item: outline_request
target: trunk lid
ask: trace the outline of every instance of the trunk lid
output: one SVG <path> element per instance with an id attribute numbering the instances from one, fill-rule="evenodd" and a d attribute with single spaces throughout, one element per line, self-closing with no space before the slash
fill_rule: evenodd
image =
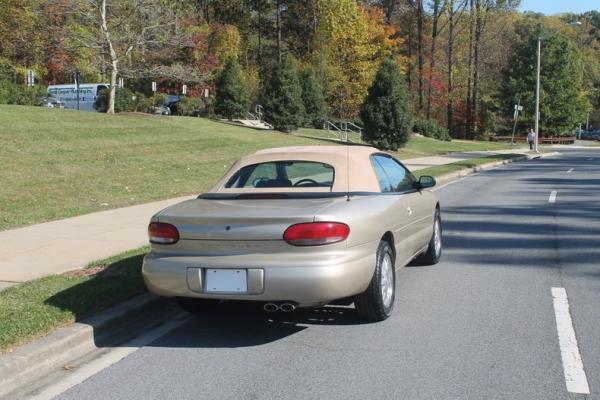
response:
<path id="1" fill-rule="evenodd" d="M 345 201 L 345 198 L 313 198 L 309 199 L 262 199 L 258 200 L 232 199 L 221 200 L 215 199 L 195 199 L 186 201 L 167 208 L 157 215 L 158 221 L 172 224 L 176 226 L 182 240 L 204 240 L 251 241 L 282 240 L 283 233 L 287 227 L 296 223 L 313 221 L 315 216 L 321 209 L 338 201 Z"/>

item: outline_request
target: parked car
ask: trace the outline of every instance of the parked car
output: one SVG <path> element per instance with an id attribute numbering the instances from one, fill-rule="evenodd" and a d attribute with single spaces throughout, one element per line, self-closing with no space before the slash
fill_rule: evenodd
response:
<path id="1" fill-rule="evenodd" d="M 77 87 L 75 83 L 71 84 L 49 85 L 47 91 L 49 96 L 56 100 L 51 107 L 58 107 L 72 109 L 77 109 L 78 105 L 80 110 L 85 111 L 95 111 L 95 102 L 99 94 L 103 90 L 107 89 L 111 86 L 106 83 L 83 83 L 79 85 L 79 91 L 77 91 Z M 76 101 L 79 96 L 79 103 Z"/>
<path id="2" fill-rule="evenodd" d="M 442 255 L 442 236 L 439 201 L 429 189 L 435 185 L 435 179 L 428 176 L 415 177 L 404 165 L 389 154 L 367 146 L 303 146 L 263 150 L 241 159 L 205 194 L 164 209 L 152 217 L 148 228 L 151 250 L 143 261 L 143 276 L 148 289 L 157 295 L 175 297 L 183 309 L 194 312 L 213 306 L 221 300 L 263 301 L 265 311 L 292 311 L 297 307 L 321 306 L 335 300 L 346 299 L 349 305 L 353 301 L 358 314 L 370 321 L 386 320 L 394 307 L 396 270 L 417 258 L 420 263 L 436 264 Z"/>
<path id="3" fill-rule="evenodd" d="M 179 113 L 178 106 L 179 100 L 179 96 L 173 95 L 168 95 L 167 99 L 164 105 L 169 108 L 169 115 L 178 115 Z"/>
<path id="4" fill-rule="evenodd" d="M 62 102 L 57 97 L 51 96 L 47 96 L 49 97 L 44 98 L 43 105 L 44 107 L 51 108 L 64 108 L 64 106 Z"/>
<path id="5" fill-rule="evenodd" d="M 588 130 L 582 130 L 579 135 L 579 139 L 586 140 L 600 140 L 600 129 L 590 129 Z"/>
<path id="6" fill-rule="evenodd" d="M 158 106 L 150 107 L 150 111 L 152 114 L 159 115 L 171 115 L 171 109 L 166 105 L 160 105 Z"/>

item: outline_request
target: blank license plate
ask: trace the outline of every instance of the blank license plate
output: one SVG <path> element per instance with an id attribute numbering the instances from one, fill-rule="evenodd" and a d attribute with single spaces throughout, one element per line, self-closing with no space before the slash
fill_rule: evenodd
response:
<path id="1" fill-rule="evenodd" d="M 243 293 L 247 291 L 247 271 L 244 269 L 206 269 L 205 280 L 206 280 L 205 287 L 205 292 L 234 293 Z"/>

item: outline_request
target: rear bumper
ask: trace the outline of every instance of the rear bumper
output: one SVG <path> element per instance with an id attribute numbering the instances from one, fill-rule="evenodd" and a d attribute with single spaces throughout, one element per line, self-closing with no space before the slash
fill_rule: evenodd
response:
<path id="1" fill-rule="evenodd" d="M 363 292 L 368 286 L 374 272 L 377 243 L 369 243 L 340 251 L 308 254 L 304 257 L 294 256 L 284 253 L 223 256 L 200 256 L 164 255 L 152 252 L 145 257 L 142 270 L 145 283 L 149 290 L 157 295 L 171 297 L 177 296 L 186 297 L 258 301 L 293 301 L 302 306 L 316 305 Z M 204 293 L 203 276 L 208 268 L 248 269 L 248 291 L 243 293 L 230 293 L 222 294 Z"/>

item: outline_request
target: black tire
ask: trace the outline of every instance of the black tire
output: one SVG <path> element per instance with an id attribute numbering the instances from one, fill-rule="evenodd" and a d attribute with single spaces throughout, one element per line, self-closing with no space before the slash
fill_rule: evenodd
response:
<path id="1" fill-rule="evenodd" d="M 357 313 L 366 320 L 375 322 L 385 320 L 390 316 L 394 306 L 395 294 L 395 272 L 393 251 L 390 245 L 387 241 L 380 241 L 376 256 L 376 267 L 371 281 L 366 291 L 354 297 L 354 302 Z M 384 261 L 387 257 L 387 262 L 391 262 L 391 300 L 388 296 L 387 305 L 384 299 L 382 285 L 386 268 L 384 265 Z"/>
<path id="2" fill-rule="evenodd" d="M 419 263 L 425 265 L 433 265 L 437 264 L 440 260 L 442 255 L 442 229 L 440 213 L 439 209 L 436 209 L 434 220 L 433 232 L 426 251 L 418 256 L 416 260 Z M 439 249 L 436 250 L 436 235 L 439 235 Z"/>
<path id="3" fill-rule="evenodd" d="M 187 312 L 195 314 L 206 312 L 211 310 L 215 308 L 220 301 L 216 299 L 204 299 L 181 297 L 177 297 L 176 300 L 180 308 Z"/>

